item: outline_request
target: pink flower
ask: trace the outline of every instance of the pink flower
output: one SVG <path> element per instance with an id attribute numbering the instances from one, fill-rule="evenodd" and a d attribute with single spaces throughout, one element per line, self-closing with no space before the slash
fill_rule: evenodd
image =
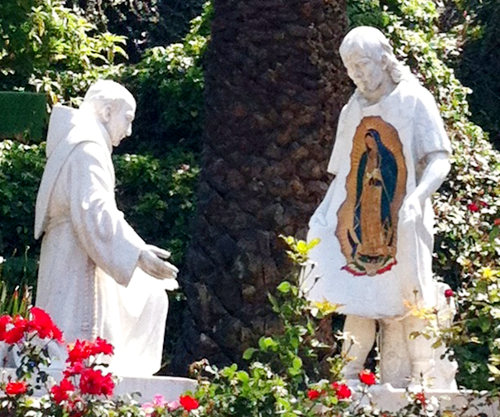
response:
<path id="1" fill-rule="evenodd" d="M 179 401 L 175 400 L 174 401 L 168 402 L 167 407 L 169 411 L 174 411 L 180 407 L 181 407 L 181 403 Z"/>
<path id="2" fill-rule="evenodd" d="M 374 385 L 376 383 L 376 379 L 375 374 L 370 371 L 365 369 L 359 373 L 359 378 L 361 382 L 369 386 L 372 385 Z"/>

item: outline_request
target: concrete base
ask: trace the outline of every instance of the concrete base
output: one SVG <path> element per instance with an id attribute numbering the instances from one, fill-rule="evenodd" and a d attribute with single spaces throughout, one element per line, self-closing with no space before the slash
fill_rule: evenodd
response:
<path id="1" fill-rule="evenodd" d="M 188 378 L 165 376 L 154 376 L 150 377 L 119 377 L 119 381 L 115 388 L 115 395 L 119 396 L 136 392 L 141 394 L 139 402 L 148 402 L 152 400 L 155 395 L 160 394 L 168 401 L 178 400 L 181 395 L 188 391 L 194 392 L 197 385 L 197 381 Z"/>
<path id="2" fill-rule="evenodd" d="M 118 382 L 115 388 L 115 395 L 119 396 L 127 394 L 140 393 L 139 402 L 150 402 L 156 394 L 160 394 L 168 401 L 178 400 L 179 396 L 188 391 L 194 391 L 197 385 L 197 381 L 188 378 L 164 376 L 156 377 L 129 377 L 123 376 L 118 378 Z M 472 391 L 465 391 L 425 390 L 425 396 L 431 408 L 435 402 L 432 397 L 438 401 L 441 411 L 451 411 L 462 417 L 475 417 L 479 415 L 486 417 L 500 417 L 500 402 L 488 403 L 484 397 L 473 396 Z M 389 384 L 369 386 L 365 395 L 355 386 L 351 386 L 354 402 L 362 398 L 362 404 L 367 405 L 371 404 L 380 410 L 394 412 L 407 405 L 407 394 L 404 389 L 394 388 Z M 11 368 L 0 369 L 0 381 L 6 381 L 9 376 L 15 380 L 15 369 Z M 57 382 L 62 378 L 61 372 L 55 371 L 48 372 Z"/>
<path id="3" fill-rule="evenodd" d="M 500 403 L 497 401 L 493 403 L 488 403 L 485 398 L 477 395 L 473 396 L 471 391 L 466 390 L 462 391 L 448 390 L 424 390 L 425 396 L 430 407 L 436 402 L 432 398 L 437 400 L 441 411 L 451 411 L 458 415 L 465 417 L 475 417 L 482 414 L 486 417 L 500 417 Z M 399 388 L 394 388 L 389 384 L 371 386 L 368 390 L 368 395 L 364 397 L 362 403 L 368 405 L 370 402 L 378 408 L 384 411 L 395 412 L 408 404 L 407 395 L 406 390 Z M 360 398 L 362 393 L 353 388 L 355 397 Z"/>
<path id="4" fill-rule="evenodd" d="M 168 401 L 178 400 L 179 396 L 188 391 L 194 391 L 197 385 L 197 381 L 188 378 L 163 376 L 139 377 L 117 376 L 118 380 L 114 391 L 116 396 L 120 396 L 125 394 L 140 393 L 141 395 L 138 401 L 142 403 L 151 401 L 155 395 L 160 394 Z M 4 368 L 0 370 L 0 381 L 6 381 L 10 377 L 15 380 L 15 368 Z M 47 373 L 57 382 L 62 379 L 62 371 L 51 370 Z M 46 392 L 39 392 L 40 396 Z"/>

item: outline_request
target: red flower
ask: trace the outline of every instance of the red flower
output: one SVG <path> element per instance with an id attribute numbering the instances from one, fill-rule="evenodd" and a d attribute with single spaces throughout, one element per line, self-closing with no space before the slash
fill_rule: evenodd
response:
<path id="1" fill-rule="evenodd" d="M 102 354 L 107 355 L 112 355 L 114 350 L 113 345 L 109 343 L 105 340 L 99 337 L 97 337 L 97 338 L 93 344 L 91 345 L 90 350 L 92 355 Z"/>
<path id="2" fill-rule="evenodd" d="M 7 331 L 7 326 L 12 323 L 12 318 L 8 315 L 3 315 L 1 316 L 0 317 L 0 339 L 1 341 L 5 341 L 5 335 Z"/>
<path id="3" fill-rule="evenodd" d="M 29 330 L 33 330 L 37 332 L 38 336 L 43 339 L 53 339 L 61 343 L 63 342 L 62 333 L 60 329 L 56 326 L 49 315 L 43 310 L 37 307 L 32 307 L 30 310 L 31 315 L 31 319 L 28 324 Z"/>
<path id="4" fill-rule="evenodd" d="M 448 288 L 444 291 L 444 295 L 446 298 L 450 298 L 454 296 L 454 294 L 453 290 L 452 290 Z"/>
<path id="5" fill-rule="evenodd" d="M 349 387 L 345 384 L 340 384 L 336 382 L 332 382 L 332 388 L 336 391 L 336 395 L 339 400 L 343 399 L 347 399 L 350 398 L 352 393 Z"/>
<path id="6" fill-rule="evenodd" d="M 420 392 L 415 394 L 415 399 L 421 404 L 424 409 L 426 405 L 426 398 L 424 392 Z"/>
<path id="7" fill-rule="evenodd" d="M 3 336 L 4 336 L 3 340 L 9 344 L 14 344 L 22 339 L 27 328 L 28 321 L 19 315 L 16 315 L 11 324 L 14 326 L 10 330 L 6 331 Z"/>
<path id="8" fill-rule="evenodd" d="M 185 410 L 190 411 L 198 408 L 199 404 L 197 400 L 192 397 L 188 395 L 184 395 L 186 396 L 180 396 L 179 401 L 182 406 Z"/>
<path id="9" fill-rule="evenodd" d="M 496 218 L 494 221 L 494 225 L 496 226 L 500 226 L 500 218 Z"/>
<path id="10" fill-rule="evenodd" d="M 6 395 L 19 395 L 23 394 L 27 392 L 27 383 L 24 381 L 14 381 L 16 382 L 11 382 L 7 383 L 5 390 Z"/>
<path id="11" fill-rule="evenodd" d="M 51 393 L 53 398 L 56 403 L 60 404 L 60 403 L 69 399 L 69 392 L 76 390 L 74 386 L 68 379 L 65 378 L 60 381 L 59 385 L 54 385 L 51 389 Z"/>
<path id="12" fill-rule="evenodd" d="M 67 345 L 68 352 L 68 356 L 67 361 L 72 364 L 79 362 L 83 362 L 82 361 L 89 358 L 92 354 L 91 350 L 91 346 L 90 342 L 86 341 L 81 341 L 77 339 L 74 344 Z"/>
<path id="13" fill-rule="evenodd" d="M 373 385 L 376 383 L 376 379 L 375 374 L 370 371 L 365 369 L 359 373 L 359 378 L 361 382 L 367 385 Z"/>
<path id="14" fill-rule="evenodd" d="M 110 374 L 103 375 L 101 370 L 97 370 L 90 368 L 86 368 L 81 373 L 79 386 L 81 391 L 83 394 L 100 395 L 110 396 L 113 394 L 114 386 L 115 385 Z"/>
<path id="15" fill-rule="evenodd" d="M 320 397 L 321 393 L 317 390 L 313 389 L 309 389 L 307 392 L 307 396 L 310 400 L 314 400 Z"/>
<path id="16" fill-rule="evenodd" d="M 76 362 L 70 366 L 67 367 L 63 372 L 64 376 L 66 377 L 70 377 L 72 376 L 81 374 L 81 372 L 85 369 L 82 363 L 80 362 Z"/>
<path id="17" fill-rule="evenodd" d="M 467 205 L 468 210 L 472 212 L 478 212 L 480 208 L 479 207 L 476 203 L 472 202 Z"/>

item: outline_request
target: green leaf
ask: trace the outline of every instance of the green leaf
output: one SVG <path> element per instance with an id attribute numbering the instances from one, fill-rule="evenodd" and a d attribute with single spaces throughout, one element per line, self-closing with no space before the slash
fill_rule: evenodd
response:
<path id="1" fill-rule="evenodd" d="M 254 348 L 249 348 L 245 350 L 243 354 L 243 359 L 248 360 L 250 360 L 255 352 L 258 350 Z"/>
<path id="2" fill-rule="evenodd" d="M 291 284 L 288 281 L 284 281 L 280 283 L 277 288 L 278 290 L 279 291 L 283 293 L 287 293 L 289 292 L 291 288 Z"/>
<path id="3" fill-rule="evenodd" d="M 270 349 L 274 351 L 276 350 L 279 345 L 278 344 L 273 338 L 269 337 L 261 337 L 259 340 L 259 346 L 261 350 L 266 351 Z"/>

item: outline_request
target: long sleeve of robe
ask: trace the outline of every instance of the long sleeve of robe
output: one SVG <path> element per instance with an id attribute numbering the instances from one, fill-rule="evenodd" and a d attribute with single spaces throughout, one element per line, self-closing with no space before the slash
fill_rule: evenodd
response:
<path id="1" fill-rule="evenodd" d="M 115 354 L 110 368 L 121 375 L 150 375 L 160 368 L 165 320 L 168 308 L 168 299 L 159 281 L 149 276 L 136 267 L 139 255 L 145 243 L 125 220 L 116 205 L 114 193 L 115 181 L 109 142 L 102 128 L 93 130 L 92 138 L 80 137 L 71 145 L 59 144 L 71 147 L 60 167 L 51 187 L 45 223 L 38 280 L 36 304 L 46 310 L 63 331 L 66 341 L 70 342 L 78 339 L 94 339 L 98 336 L 105 338 L 115 346 Z M 85 131 L 81 129 L 75 132 L 82 137 Z M 75 135 L 74 129 L 70 135 Z"/>

